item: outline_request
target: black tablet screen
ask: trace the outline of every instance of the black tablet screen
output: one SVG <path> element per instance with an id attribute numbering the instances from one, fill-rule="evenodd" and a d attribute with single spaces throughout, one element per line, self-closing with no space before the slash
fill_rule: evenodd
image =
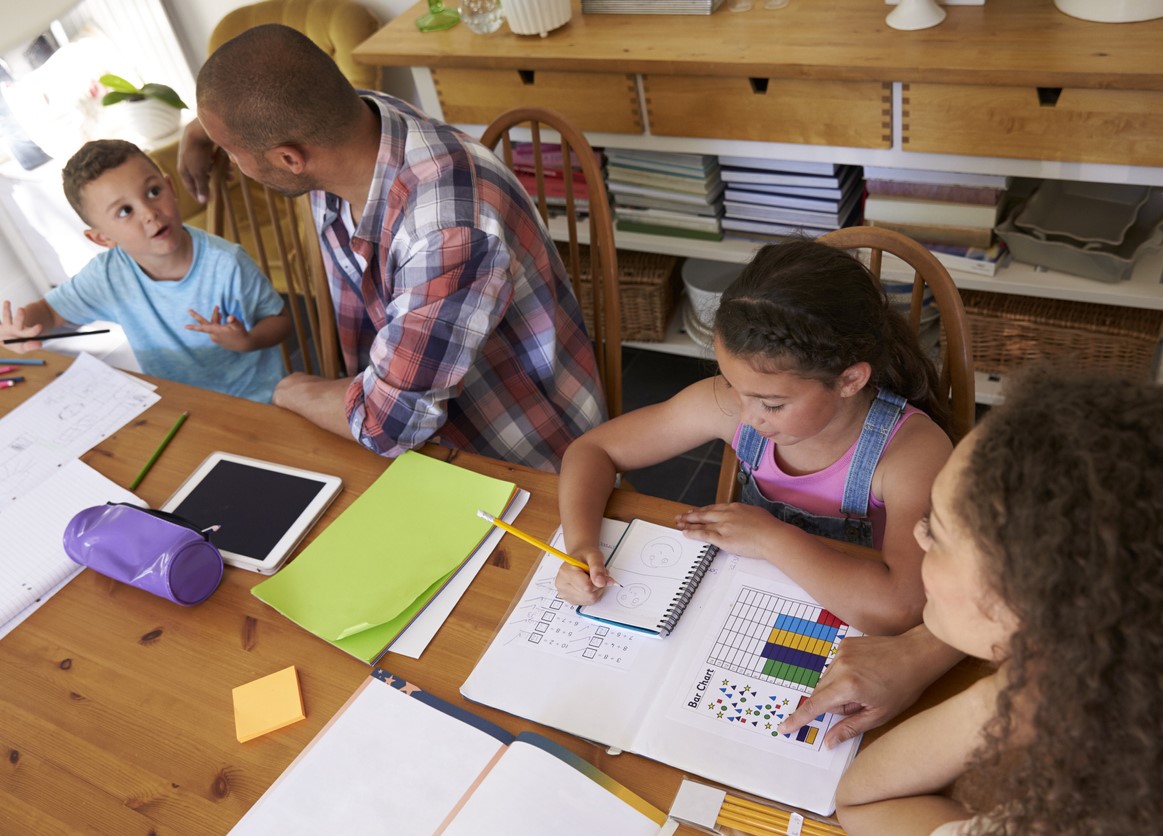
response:
<path id="1" fill-rule="evenodd" d="M 259 560 L 264 559 L 289 530 L 311 502 L 326 485 L 321 481 L 230 461 L 219 461 L 173 512 L 202 528 L 218 525 L 220 530 L 211 535 L 211 541 L 220 549 Z"/>

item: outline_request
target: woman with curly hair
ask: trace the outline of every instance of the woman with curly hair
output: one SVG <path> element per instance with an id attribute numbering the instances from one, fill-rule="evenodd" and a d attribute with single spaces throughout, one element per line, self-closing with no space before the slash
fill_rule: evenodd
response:
<path id="1" fill-rule="evenodd" d="M 861 752 L 840 786 L 838 816 L 850 834 L 1126 834 L 1158 832 L 1163 825 L 1163 711 L 1163 389 L 1118 380 L 1069 378 L 1043 370 L 1025 376 L 996 410 L 958 446 L 933 485 L 931 513 L 918 524 L 916 535 L 923 548 L 924 624 L 935 637 L 958 650 L 997 663 L 997 671 L 955 697 L 904 722 Z"/>

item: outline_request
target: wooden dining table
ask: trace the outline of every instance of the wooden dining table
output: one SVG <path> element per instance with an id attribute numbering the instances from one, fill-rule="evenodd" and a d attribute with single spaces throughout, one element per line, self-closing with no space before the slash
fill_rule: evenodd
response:
<path id="1" fill-rule="evenodd" d="M 186 608 L 86 569 L 0 642 L 0 833 L 227 833 L 369 675 L 368 666 L 305 631 L 250 594 L 261 575 L 228 566 L 218 591 L 200 605 Z M 210 452 L 224 451 L 341 476 L 345 487 L 303 545 L 345 510 L 392 463 L 346 438 L 336 436 L 285 410 L 155 378 L 160 401 L 81 457 L 117 485 L 128 486 L 183 410 L 190 416 L 135 492 L 152 507 L 159 507 Z M 540 557 L 538 549 L 507 534 L 419 660 L 388 653 L 379 665 L 443 699 L 466 708 L 511 731 L 534 730 L 553 738 L 661 809 L 668 810 L 683 776 L 680 771 L 632 754 L 609 755 L 603 747 L 463 699 L 458 692 Z M 232 688 L 292 665 L 298 670 L 307 719 L 244 744 L 235 739 Z M 558 524 L 556 475 L 430 444 L 422 452 L 468 469 L 515 483 L 531 495 L 518 524 L 536 536 L 549 540 Z M 628 490 L 616 490 L 606 514 L 624 520 L 639 517 L 671 525 L 682 505 Z M 46 364 L 25 369 L 26 382 L 0 392 L 0 418 L 68 368 L 73 358 L 41 351 Z M 926 705 L 957 691 L 982 674 L 980 667 L 963 663 L 935 685 L 922 701 Z"/>

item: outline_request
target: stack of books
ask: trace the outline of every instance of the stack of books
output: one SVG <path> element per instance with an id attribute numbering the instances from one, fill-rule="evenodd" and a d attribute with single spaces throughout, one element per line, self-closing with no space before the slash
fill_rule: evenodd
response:
<path id="1" fill-rule="evenodd" d="M 726 184 L 723 227 L 728 236 L 758 240 L 776 239 L 792 235 L 815 237 L 828 231 L 859 222 L 863 183 L 860 167 L 829 163 L 784 161 L 755 158 L 724 156 L 720 158 L 722 177 Z"/>
<path id="2" fill-rule="evenodd" d="M 582 14 L 710 14 L 722 4 L 723 0 L 582 0 Z"/>
<path id="3" fill-rule="evenodd" d="M 999 220 L 1010 179 L 1006 176 L 936 171 L 865 167 L 867 196 L 865 203 L 865 223 L 897 230 L 923 244 L 949 268 L 991 275 L 1007 260 L 1005 244 L 997 241 L 993 230 Z"/>
<path id="4" fill-rule="evenodd" d="M 565 167 L 561 146 L 557 144 L 541 143 L 542 172 L 547 204 L 551 215 L 565 213 Z M 512 155 L 513 169 L 518 179 L 536 202 L 538 190 L 533 145 L 530 141 L 513 144 Z M 580 214 L 588 214 L 589 191 L 575 151 L 571 150 L 571 166 L 572 186 L 575 210 Z M 595 158 L 600 168 L 604 159 L 601 149 L 594 149 Z"/>
<path id="5" fill-rule="evenodd" d="M 722 197 L 724 186 L 720 177 L 718 159 L 713 155 L 702 155 L 607 149 L 607 187 L 613 201 L 616 228 L 621 231 L 675 236 L 708 240 L 721 240 Z"/>

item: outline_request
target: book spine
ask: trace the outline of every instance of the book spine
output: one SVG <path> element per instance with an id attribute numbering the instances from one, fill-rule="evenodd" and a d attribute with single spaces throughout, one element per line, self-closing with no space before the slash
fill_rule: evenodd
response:
<path id="1" fill-rule="evenodd" d="M 988 228 L 953 226 L 930 224 L 920 224 L 902 223 L 866 218 L 865 222 L 867 225 L 891 229 L 921 242 L 943 243 L 956 246 L 986 248 L 991 245 L 993 238 L 992 229 Z"/>
<path id="2" fill-rule="evenodd" d="M 866 188 L 870 194 L 964 203 L 978 205 L 996 205 L 1005 190 L 1000 189 L 944 184 L 885 180 L 866 180 Z"/>
<path id="3" fill-rule="evenodd" d="M 700 560 L 685 577 L 682 590 L 670 604 L 657 628 L 660 635 L 666 637 L 674 628 L 694 594 L 719 550 L 716 546 L 708 544 L 700 556 Z"/>

